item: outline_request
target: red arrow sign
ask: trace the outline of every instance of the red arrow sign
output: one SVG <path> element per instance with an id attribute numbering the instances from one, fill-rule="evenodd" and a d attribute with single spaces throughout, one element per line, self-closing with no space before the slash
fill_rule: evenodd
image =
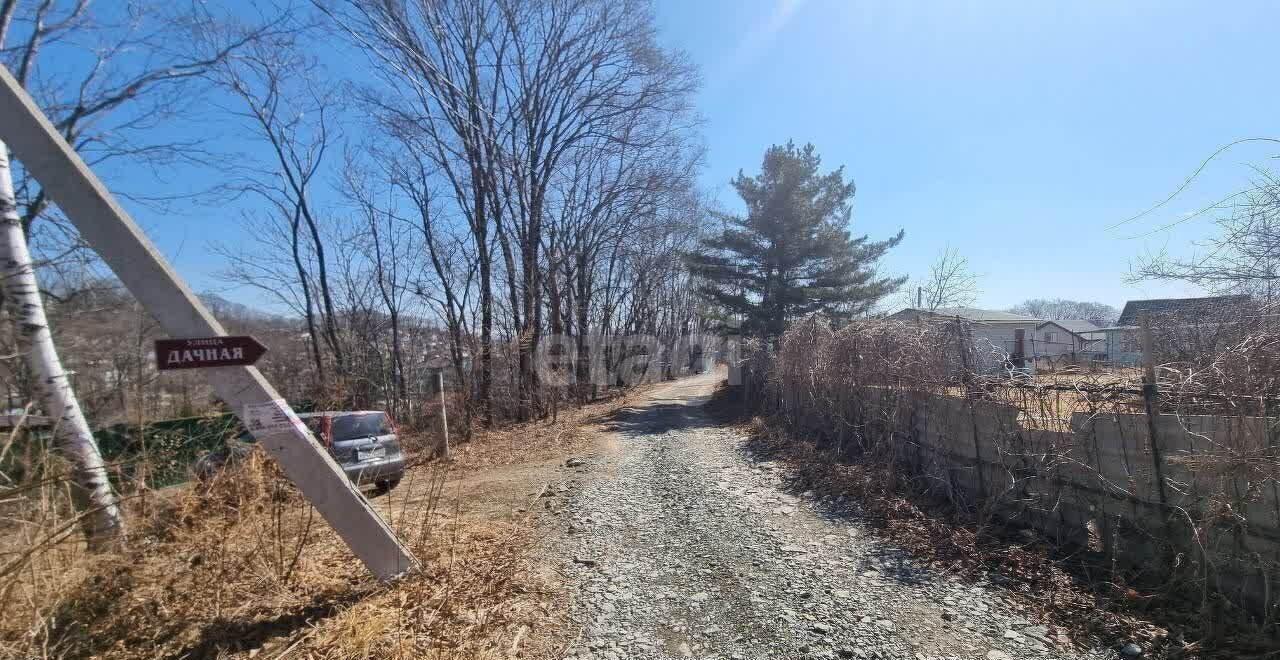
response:
<path id="1" fill-rule="evenodd" d="M 225 336 L 216 337 L 177 339 L 164 339 L 155 341 L 155 353 L 157 370 L 165 370 L 252 365 L 268 350 L 254 338 L 250 336 Z"/>

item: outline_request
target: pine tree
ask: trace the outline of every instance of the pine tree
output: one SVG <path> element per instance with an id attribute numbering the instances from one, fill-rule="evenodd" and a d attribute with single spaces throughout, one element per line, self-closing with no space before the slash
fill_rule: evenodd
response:
<path id="1" fill-rule="evenodd" d="M 686 257 L 692 271 L 703 279 L 702 293 L 722 309 L 725 326 L 741 319 L 740 331 L 749 336 L 778 337 L 789 321 L 820 310 L 836 318 L 864 313 L 881 298 L 897 289 L 906 278 L 876 276 L 875 262 L 903 239 L 903 231 L 885 241 L 870 241 L 866 235 L 853 239 L 849 230 L 855 184 L 844 180 L 843 166 L 826 174 L 819 174 L 820 160 L 812 144 L 799 148 L 789 141 L 785 146 L 774 145 L 765 152 L 761 172 L 751 178 L 740 172 L 732 183 L 748 209 L 744 216 L 718 214 L 726 226 L 720 234 L 703 241 L 702 252 Z"/>

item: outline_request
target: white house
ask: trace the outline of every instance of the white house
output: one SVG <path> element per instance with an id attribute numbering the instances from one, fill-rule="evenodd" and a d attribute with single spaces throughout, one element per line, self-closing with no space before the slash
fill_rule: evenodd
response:
<path id="1" fill-rule="evenodd" d="M 1038 325 L 1033 339 L 1032 352 L 1036 358 L 1046 358 L 1057 362 L 1067 357 L 1073 360 L 1086 358 L 1104 351 L 1105 337 L 1099 333 L 1099 327 L 1090 321 L 1079 319 L 1046 320 Z"/>
<path id="2" fill-rule="evenodd" d="M 954 318 L 968 322 L 979 354 L 985 356 L 989 355 L 991 360 L 986 367 L 993 368 L 1002 365 L 1005 358 L 1016 367 L 1029 366 L 1034 355 L 1033 341 L 1037 329 L 1044 321 L 1033 317 L 1006 312 L 965 307 L 930 309 L 907 308 L 887 317 L 894 320 L 943 322 Z"/>

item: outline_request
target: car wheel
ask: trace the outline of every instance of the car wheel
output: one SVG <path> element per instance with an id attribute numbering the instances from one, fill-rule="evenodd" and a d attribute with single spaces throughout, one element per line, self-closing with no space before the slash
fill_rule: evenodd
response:
<path id="1" fill-rule="evenodd" d="M 377 491 L 380 493 L 386 493 L 395 488 L 400 483 L 400 479 L 393 479 L 391 480 L 387 480 L 376 482 Z"/>

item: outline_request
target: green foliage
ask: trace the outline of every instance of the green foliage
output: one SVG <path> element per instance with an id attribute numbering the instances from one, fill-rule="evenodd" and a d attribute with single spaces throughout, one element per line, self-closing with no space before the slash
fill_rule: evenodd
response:
<path id="1" fill-rule="evenodd" d="M 143 477 L 152 490 L 186 481 L 191 475 L 191 468 L 202 455 L 220 447 L 243 430 L 233 413 L 204 417 L 188 417 L 150 422 L 140 430 L 137 426 L 120 423 L 93 431 L 93 435 L 118 489 L 125 490 Z"/>
<path id="2" fill-rule="evenodd" d="M 153 421 L 140 428 L 131 424 L 118 424 L 94 430 L 94 438 L 98 444 L 114 488 L 118 491 L 132 491 L 143 482 L 150 488 L 159 488 L 188 481 L 192 467 L 201 456 L 224 445 L 227 440 L 243 432 L 243 428 L 233 414 L 222 414 Z M 22 429 L 20 438 L 0 460 L 0 480 L 13 484 L 65 479 L 72 468 L 58 452 L 53 434 L 46 429 Z"/>
<path id="3" fill-rule="evenodd" d="M 788 321 L 819 311 L 838 319 L 864 313 L 881 298 L 897 289 L 906 278 L 876 276 L 875 262 L 902 240 L 903 232 L 885 241 L 870 241 L 866 235 L 854 239 L 849 232 L 855 184 L 845 181 L 842 167 L 823 175 L 819 173 L 820 160 L 812 144 L 799 148 L 790 141 L 785 146 L 775 145 L 766 150 L 760 174 L 749 178 L 741 172 L 732 183 L 748 209 L 745 216 L 718 214 L 725 230 L 703 242 L 701 253 L 686 255 L 689 268 L 704 281 L 700 292 L 722 309 L 722 323 L 727 326 L 736 318 L 743 318 L 740 331 L 746 335 L 773 338 L 782 334 Z"/>
<path id="4" fill-rule="evenodd" d="M 242 428 L 234 415 L 229 414 L 161 420 L 148 423 L 140 430 L 136 425 L 118 424 L 96 430 L 94 435 L 118 489 L 127 490 L 126 484 L 134 484 L 142 477 L 150 488 L 158 488 L 186 481 L 190 475 L 190 469 L 203 454 L 221 447 L 227 440 L 242 432 Z"/>

